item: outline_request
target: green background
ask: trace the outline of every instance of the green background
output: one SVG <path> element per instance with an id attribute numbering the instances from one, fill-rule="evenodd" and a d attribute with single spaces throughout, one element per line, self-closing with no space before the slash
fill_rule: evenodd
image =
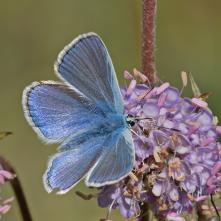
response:
<path id="1" fill-rule="evenodd" d="M 140 69 L 141 5 L 141 0 L 114 0 L 110 1 L 98 0 L 89 1 L 83 0 L 37 0 L 9 0 L 1 1 L 0 10 L 0 121 L 0 129 L 13 131 L 13 135 L 0 142 L 0 153 L 9 159 L 15 167 L 22 182 L 33 217 L 35 221 L 76 221 L 85 220 L 96 221 L 105 216 L 106 210 L 97 207 L 96 200 L 84 201 L 76 196 L 73 190 L 62 196 L 46 193 L 42 184 L 42 176 L 49 156 L 55 153 L 56 145 L 45 146 L 37 137 L 24 118 L 21 103 L 21 99 L 23 88 L 33 81 L 44 80 L 58 80 L 53 72 L 53 64 L 59 51 L 75 37 L 82 33 L 93 31 L 101 36 L 108 47 L 121 83 L 123 82 L 122 74 L 125 69 L 130 70 L 135 67 Z M 156 51 L 156 60 L 158 73 L 162 80 L 169 81 L 177 87 L 181 87 L 180 74 L 181 70 L 191 71 L 203 92 L 212 91 L 213 95 L 210 99 L 209 103 L 216 115 L 221 116 L 220 94 L 221 54 L 221 31 L 220 27 L 221 15 L 221 0 L 210 1 L 206 0 L 187 0 L 183 1 L 171 0 L 158 0 L 158 7 Z M 21 221 L 16 203 L 13 203 L 13 209 L 2 219 L 8 221 Z M 81 182 L 75 189 L 90 192 Z M 4 187 L 3 191 L 6 196 L 12 194 L 11 189 Z M 124 220 L 115 211 L 112 220 Z"/>

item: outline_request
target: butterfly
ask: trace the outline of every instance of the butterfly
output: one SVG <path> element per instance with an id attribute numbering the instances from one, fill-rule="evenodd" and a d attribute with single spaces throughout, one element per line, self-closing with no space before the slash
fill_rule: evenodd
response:
<path id="1" fill-rule="evenodd" d="M 47 143 L 60 143 L 57 153 L 49 159 L 48 167 L 43 177 L 45 189 L 49 192 L 56 190 L 61 194 L 65 193 L 73 187 L 84 177 L 87 186 L 98 187 L 115 183 L 127 176 L 133 168 L 135 155 L 134 150 L 134 146 L 130 129 L 131 118 L 129 119 L 124 113 L 124 108 L 123 101 L 113 65 L 108 52 L 101 38 L 96 33 L 88 33 L 79 36 L 75 39 L 60 52 L 54 66 L 55 72 L 62 82 L 49 81 L 33 82 L 30 86 L 26 87 L 23 93 L 23 108 L 25 116 L 28 122 L 38 134 L 41 139 Z"/>

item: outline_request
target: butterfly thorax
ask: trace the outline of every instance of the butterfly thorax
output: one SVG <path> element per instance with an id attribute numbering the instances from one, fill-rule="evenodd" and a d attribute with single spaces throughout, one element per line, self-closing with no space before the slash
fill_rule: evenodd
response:
<path id="1" fill-rule="evenodd" d="M 101 126 L 100 129 L 104 130 L 104 133 L 109 133 L 114 131 L 120 128 L 126 127 L 127 125 L 125 117 L 123 115 L 114 113 L 112 114 L 113 113 L 109 114 L 108 115 L 105 119 L 105 120 Z"/>

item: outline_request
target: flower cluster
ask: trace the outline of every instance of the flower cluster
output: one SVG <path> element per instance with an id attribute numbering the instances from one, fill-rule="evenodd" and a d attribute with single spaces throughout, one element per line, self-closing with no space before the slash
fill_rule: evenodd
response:
<path id="1" fill-rule="evenodd" d="M 220 190 L 220 183 L 221 177 L 219 173 L 221 166 L 220 153 L 221 155 L 221 146 L 218 140 L 221 131 L 221 127 L 217 125 L 216 119 L 208 107 L 203 97 L 185 98 L 181 97 L 181 92 L 167 83 L 152 88 L 148 86 L 146 77 L 135 70 L 135 77 L 125 71 L 125 78 L 130 81 L 128 87 L 122 88 L 122 93 L 125 105 L 125 113 L 142 118 L 131 129 L 135 146 L 136 158 L 134 168 L 130 175 L 116 184 L 103 187 L 98 196 L 98 204 L 102 207 L 107 207 L 118 208 L 123 216 L 127 218 L 138 216 L 141 211 L 140 206 L 145 202 L 150 204 L 154 213 L 159 216 L 163 216 L 170 220 L 183 212 L 191 212 L 196 202 L 204 200 L 211 194 Z"/>

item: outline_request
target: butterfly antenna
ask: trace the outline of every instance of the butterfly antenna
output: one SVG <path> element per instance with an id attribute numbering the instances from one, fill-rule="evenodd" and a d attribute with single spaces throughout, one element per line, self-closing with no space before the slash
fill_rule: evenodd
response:
<path id="1" fill-rule="evenodd" d="M 175 132 L 182 132 L 178 129 L 174 128 L 169 128 L 161 126 L 156 126 L 160 129 L 162 129 L 171 130 Z"/>
<path id="2" fill-rule="evenodd" d="M 134 121 L 138 122 L 142 120 L 149 120 L 149 122 L 151 125 L 150 124 L 150 129 L 155 129 L 153 128 L 159 129 L 170 130 L 176 132 L 182 132 L 178 129 L 174 128 L 169 128 L 162 126 L 158 126 L 155 120 L 155 119 L 148 117 L 142 117 L 134 116 L 136 117 L 130 116 L 132 119 L 132 121 Z M 140 136 L 133 130 L 130 128 L 131 131 L 142 140 Z M 143 128 L 144 127 L 142 127 L 138 124 L 137 124 L 142 131 L 144 131 Z"/>
<path id="3" fill-rule="evenodd" d="M 172 131 L 178 132 L 182 132 L 178 129 L 174 128 L 169 128 L 162 126 L 157 126 L 155 120 L 153 118 L 147 117 L 134 117 L 134 119 L 138 121 L 143 120 L 150 120 L 151 122 L 155 122 L 155 125 L 153 125 L 159 129 L 174 130 Z"/>
<path id="4" fill-rule="evenodd" d="M 134 117 L 134 119 L 138 121 L 143 120 L 149 120 L 153 121 L 155 119 L 148 117 Z"/>

